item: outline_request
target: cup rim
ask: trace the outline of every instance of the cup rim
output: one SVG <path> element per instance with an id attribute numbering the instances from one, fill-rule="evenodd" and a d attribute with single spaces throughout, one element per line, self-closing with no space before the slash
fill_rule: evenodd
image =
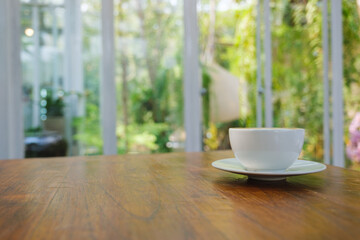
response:
<path id="1" fill-rule="evenodd" d="M 300 128 L 229 128 L 229 132 L 230 130 L 241 131 L 290 131 L 299 130 L 303 131 L 306 129 Z"/>

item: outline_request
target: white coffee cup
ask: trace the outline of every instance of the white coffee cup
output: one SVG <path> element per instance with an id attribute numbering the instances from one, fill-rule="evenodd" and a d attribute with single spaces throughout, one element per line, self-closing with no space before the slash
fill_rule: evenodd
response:
<path id="1" fill-rule="evenodd" d="M 274 171 L 279 170 L 277 171 L 285 170 L 295 162 L 300 154 L 303 146 L 305 131 L 304 129 L 270 128 L 229 128 L 230 144 L 236 158 L 240 161 L 241 165 L 248 170 L 257 171 L 264 171 L 269 170 Z"/>

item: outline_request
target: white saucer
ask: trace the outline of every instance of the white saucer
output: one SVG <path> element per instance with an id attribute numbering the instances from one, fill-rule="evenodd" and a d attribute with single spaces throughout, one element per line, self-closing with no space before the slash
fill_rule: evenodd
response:
<path id="1" fill-rule="evenodd" d="M 252 179 L 268 181 L 273 181 L 282 180 L 289 176 L 294 176 L 307 174 L 319 172 L 325 170 L 326 166 L 323 164 L 311 161 L 301 160 L 296 160 L 293 165 L 291 165 L 288 169 L 281 171 L 254 171 L 246 170 L 240 163 L 236 158 L 226 158 L 228 159 L 223 159 L 212 162 L 212 166 L 218 169 L 234 173 L 237 173 L 245 175 Z"/>

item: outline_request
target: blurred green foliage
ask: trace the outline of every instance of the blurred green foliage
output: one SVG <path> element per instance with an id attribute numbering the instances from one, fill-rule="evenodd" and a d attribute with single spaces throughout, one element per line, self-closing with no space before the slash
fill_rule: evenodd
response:
<path id="1" fill-rule="evenodd" d="M 170 137 L 178 131 L 183 132 L 183 94 L 182 77 L 183 29 L 182 6 L 167 0 L 149 1 L 115 1 L 116 57 L 116 85 L 118 109 L 117 135 L 119 153 L 134 152 L 165 152 L 172 151 L 167 145 Z M 273 67 L 273 89 L 274 123 L 275 127 L 300 127 L 306 129 L 306 140 L 303 153 L 303 158 L 321 161 L 323 157 L 323 69 L 321 0 L 296 1 L 290 0 L 271 0 L 271 23 Z M 207 64 L 202 62 L 203 101 L 204 145 L 205 150 L 228 148 L 227 129 L 235 126 L 252 127 L 256 125 L 256 34 L 256 0 L 233 0 L 230 7 L 225 7 L 221 0 L 216 0 L 216 10 L 214 53 L 213 60 L 234 75 L 248 82 L 247 95 L 249 107 L 246 115 L 239 116 L 238 120 L 226 123 L 214 123 L 210 121 L 211 77 L 207 70 Z M 93 0 L 83 0 L 88 6 L 88 12 L 83 14 L 83 42 L 86 109 L 84 117 L 75 119 L 74 126 L 77 130 L 74 138 L 93 150 L 88 154 L 101 154 L 102 144 L 100 125 L 99 99 L 100 53 L 93 50 L 100 48 L 100 2 Z M 343 1 L 344 62 L 345 132 L 353 115 L 360 107 L 359 91 L 360 53 L 360 25 L 357 5 L 355 0 Z M 200 55 L 204 53 L 210 37 L 210 16 L 209 5 L 213 0 L 200 0 L 201 7 L 199 11 Z"/>
<path id="2" fill-rule="evenodd" d="M 302 158 L 323 161 L 323 76 L 322 27 L 321 1 L 317 0 L 297 1 L 281 0 L 273 0 L 270 2 L 271 10 L 272 57 L 273 61 L 272 67 L 274 123 L 274 127 L 298 127 L 306 129 L 306 139 Z M 224 11 L 216 10 L 215 39 L 215 52 L 214 61 L 241 79 L 245 79 L 248 84 L 248 100 L 250 104 L 250 110 L 246 116 L 240 116 L 244 127 L 255 127 L 256 123 L 256 43 L 256 0 L 253 1 L 241 1 Z M 360 110 L 360 81 L 359 77 L 360 67 L 360 29 L 359 8 L 355 0 L 343 1 L 344 65 L 344 69 L 345 141 L 347 141 L 349 123 L 356 111 Z M 210 10 L 199 14 L 202 52 L 204 51 L 209 33 L 210 22 L 209 20 Z M 212 0 L 199 1 L 207 6 Z M 218 6 L 223 1 L 216 1 Z M 219 139 L 222 131 L 218 131 Z"/>

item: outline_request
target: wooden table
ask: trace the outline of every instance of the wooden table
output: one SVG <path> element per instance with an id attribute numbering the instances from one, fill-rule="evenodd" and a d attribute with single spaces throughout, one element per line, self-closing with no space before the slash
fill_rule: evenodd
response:
<path id="1" fill-rule="evenodd" d="M 230 151 L 205 153 L 179 153 L 148 155 L 133 155 L 35 159 L 0 161 L 0 239 L 321 239 L 360 239 L 360 172 L 330 166 L 323 172 L 304 176 L 292 177 L 282 182 L 260 182 L 248 180 L 245 176 L 224 172 L 211 167 L 211 161 L 233 156 Z"/>

